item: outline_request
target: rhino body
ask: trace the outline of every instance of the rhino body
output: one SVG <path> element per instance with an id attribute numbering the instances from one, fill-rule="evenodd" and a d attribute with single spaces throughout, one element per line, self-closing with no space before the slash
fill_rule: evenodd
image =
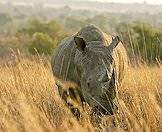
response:
<path id="1" fill-rule="evenodd" d="M 73 114 L 78 116 L 79 112 L 83 107 L 83 102 L 87 103 L 93 108 L 91 109 L 97 110 L 104 114 L 114 114 L 117 110 L 117 101 L 118 85 L 120 85 L 124 76 L 124 72 L 126 68 L 127 64 L 127 57 L 125 49 L 122 44 L 117 38 L 112 39 L 112 37 L 103 32 L 97 27 L 93 25 L 88 25 L 80 30 L 79 32 L 72 36 L 63 39 L 59 45 L 54 51 L 52 58 L 52 68 L 55 81 L 58 88 L 59 93 L 62 98 L 66 103 L 71 110 L 72 110 Z"/>

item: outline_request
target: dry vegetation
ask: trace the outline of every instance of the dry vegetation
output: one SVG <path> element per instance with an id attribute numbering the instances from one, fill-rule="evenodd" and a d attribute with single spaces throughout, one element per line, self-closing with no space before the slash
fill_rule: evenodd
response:
<path id="1" fill-rule="evenodd" d="M 49 60 L 38 57 L 32 57 L 29 59 L 15 56 L 13 60 L 7 63 L 0 66 L 0 131 L 67 131 L 93 131 L 97 129 L 97 127 L 93 127 L 89 122 L 88 114 L 85 116 L 86 118 L 79 122 L 74 119 L 68 109 L 64 105 L 57 94 L 57 90 L 53 78 Z M 124 81 L 123 85 L 119 88 L 120 104 L 120 109 L 119 114 L 113 117 L 103 117 L 103 120 L 100 126 L 97 126 L 103 131 L 148 131 L 162 131 L 162 66 L 148 66 L 143 64 L 129 68 L 128 67 L 128 72 Z M 115 121 L 116 126 L 112 125 Z"/>

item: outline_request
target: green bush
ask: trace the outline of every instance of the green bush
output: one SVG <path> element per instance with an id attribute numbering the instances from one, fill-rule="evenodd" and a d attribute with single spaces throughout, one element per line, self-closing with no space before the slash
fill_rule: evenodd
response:
<path id="1" fill-rule="evenodd" d="M 18 30 L 18 33 L 23 34 L 21 33 L 26 34 L 27 34 L 31 36 L 35 33 L 38 32 L 46 33 L 47 34 L 51 37 L 54 38 L 60 36 L 60 32 L 64 30 L 63 26 L 57 22 L 53 20 L 54 21 L 45 22 L 38 19 L 32 19 L 27 26 Z"/>
<path id="2" fill-rule="evenodd" d="M 30 53 L 34 54 L 38 53 L 39 54 L 44 54 L 46 55 L 51 54 L 55 46 L 56 42 L 56 41 L 52 39 L 49 35 L 44 33 L 36 32 L 37 33 L 33 34 L 32 40 L 32 44 L 28 47 Z"/>
<path id="3" fill-rule="evenodd" d="M 140 22 L 136 21 L 132 23 L 121 23 L 116 26 L 116 31 L 121 37 L 121 38 L 125 45 L 127 49 L 130 59 L 134 61 L 140 60 L 145 61 L 151 63 L 156 61 L 162 59 L 162 47 L 161 43 L 162 39 L 162 30 L 148 23 Z"/>
<path id="4" fill-rule="evenodd" d="M 19 40 L 23 46 L 24 44 L 24 49 L 29 48 L 27 49 L 31 54 L 35 54 L 37 52 L 40 54 L 51 54 L 53 49 L 56 47 L 57 42 L 61 40 L 67 36 L 69 36 L 69 31 L 68 31 L 59 23 L 53 20 L 51 21 L 42 21 L 38 19 L 33 19 L 28 23 L 22 28 L 21 28 L 17 31 L 16 35 L 19 39 Z"/>
<path id="5" fill-rule="evenodd" d="M 160 37 L 162 36 L 162 32 L 158 29 L 157 28 L 152 26 L 151 24 L 138 22 L 134 24 L 132 28 L 133 28 L 134 32 L 136 35 L 136 39 L 139 47 L 138 48 L 139 51 L 143 59 L 150 62 L 155 61 L 156 61 L 156 60 L 161 58 L 160 56 L 160 52 L 162 51 L 160 43 Z M 136 48 L 135 50 L 137 50 Z"/>

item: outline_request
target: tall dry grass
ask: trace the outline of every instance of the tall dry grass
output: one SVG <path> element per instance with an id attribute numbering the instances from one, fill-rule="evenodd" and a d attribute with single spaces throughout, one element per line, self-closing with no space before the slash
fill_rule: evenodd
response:
<path id="1" fill-rule="evenodd" d="M 93 131 L 97 130 L 104 131 L 115 131 L 119 132 L 124 131 L 144 131 L 148 132 L 155 131 L 162 131 L 162 66 L 149 66 L 142 64 L 138 66 L 129 67 L 123 83 L 119 90 L 120 105 L 119 109 L 119 113 L 114 116 L 106 116 L 102 118 L 101 124 L 95 127 L 91 125 L 89 115 L 85 111 L 85 119 L 80 119 L 83 121 L 78 121 L 72 116 L 70 112 L 62 102 L 59 97 L 57 93 L 57 89 L 55 85 L 49 61 L 45 59 L 38 57 L 29 59 L 15 56 L 14 59 L 7 63 L 0 66 L 0 131 L 12 132 L 17 131 L 34 131 L 32 132 L 41 131 Z"/>

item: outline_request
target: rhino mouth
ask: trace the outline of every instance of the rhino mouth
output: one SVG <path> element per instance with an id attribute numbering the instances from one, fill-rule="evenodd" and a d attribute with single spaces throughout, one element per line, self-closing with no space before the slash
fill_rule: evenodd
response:
<path id="1" fill-rule="evenodd" d="M 118 105 L 117 100 L 116 98 L 112 100 L 109 99 L 97 98 L 92 97 L 89 102 L 89 104 L 92 108 L 92 111 L 99 114 L 99 112 L 102 116 L 102 114 L 105 115 L 113 115 L 118 112 Z"/>

